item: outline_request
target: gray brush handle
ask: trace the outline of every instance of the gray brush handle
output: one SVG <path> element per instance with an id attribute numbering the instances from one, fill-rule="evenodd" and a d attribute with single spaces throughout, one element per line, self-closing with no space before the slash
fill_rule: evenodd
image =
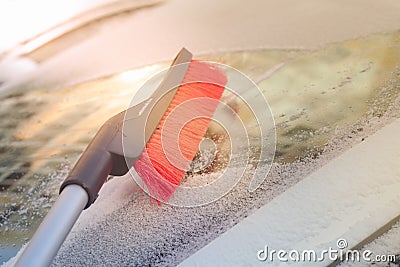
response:
<path id="1" fill-rule="evenodd" d="M 88 194 L 80 185 L 70 185 L 65 187 L 55 203 L 41 224 L 33 237 L 25 248 L 21 255 L 17 260 L 14 266 L 21 267 L 38 267 L 49 266 L 73 226 L 88 202 Z"/>

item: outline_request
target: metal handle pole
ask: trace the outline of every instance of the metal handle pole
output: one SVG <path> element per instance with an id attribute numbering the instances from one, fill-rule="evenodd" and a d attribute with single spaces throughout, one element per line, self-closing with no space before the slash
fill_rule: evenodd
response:
<path id="1" fill-rule="evenodd" d="M 15 266 L 22 267 L 38 267 L 49 266 L 57 253 L 63 242 L 86 205 L 88 201 L 88 194 L 80 185 L 69 185 L 62 191 L 54 205 L 46 216 L 33 237 L 16 262 Z"/>

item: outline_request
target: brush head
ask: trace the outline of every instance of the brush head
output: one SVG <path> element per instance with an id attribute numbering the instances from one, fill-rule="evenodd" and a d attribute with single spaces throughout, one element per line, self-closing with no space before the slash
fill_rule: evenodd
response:
<path id="1" fill-rule="evenodd" d="M 139 175 L 146 186 L 151 196 L 161 201 L 167 202 L 181 182 L 192 161 L 207 130 L 212 117 L 218 105 L 218 101 L 221 97 L 226 85 L 227 79 L 223 71 L 205 62 L 197 61 L 192 60 L 185 74 L 183 81 L 177 90 L 167 110 L 164 114 L 156 129 L 147 143 L 145 148 L 139 158 L 134 164 L 134 168 Z"/>

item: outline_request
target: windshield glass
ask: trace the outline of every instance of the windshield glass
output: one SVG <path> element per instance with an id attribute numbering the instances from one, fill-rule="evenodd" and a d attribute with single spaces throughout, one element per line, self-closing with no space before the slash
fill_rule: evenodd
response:
<path id="1" fill-rule="evenodd" d="M 381 34 L 330 45 L 316 50 L 257 50 L 224 52 L 194 56 L 198 59 L 217 61 L 232 66 L 245 74 L 257 83 L 270 105 L 276 123 L 277 141 L 275 164 L 287 165 L 309 162 L 324 156 L 331 157 L 355 143 L 359 142 L 400 113 L 396 105 L 400 91 L 400 32 L 389 34 Z M 168 66 L 169 62 L 161 63 L 130 70 L 94 80 L 67 87 L 52 84 L 36 86 L 32 84 L 15 88 L 0 95 L 0 238 L 0 262 L 14 255 L 30 237 L 56 198 L 59 185 L 104 121 L 127 107 L 136 90 L 152 75 Z M 246 120 L 244 107 L 239 104 L 234 109 L 243 116 L 244 122 L 251 124 L 251 119 Z M 219 135 L 210 129 L 208 135 Z M 62 85 L 73 81 L 59 81 Z M 260 153 L 255 146 L 253 154 Z M 224 97 L 229 98 L 229 92 Z"/>

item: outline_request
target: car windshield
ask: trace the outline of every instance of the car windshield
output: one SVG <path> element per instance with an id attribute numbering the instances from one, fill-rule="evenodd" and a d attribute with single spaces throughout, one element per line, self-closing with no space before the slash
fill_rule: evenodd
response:
<path id="1" fill-rule="evenodd" d="M 316 50 L 251 50 L 216 53 L 196 56 L 200 59 L 217 61 L 234 67 L 255 81 L 267 100 L 274 115 L 278 140 L 277 144 L 275 164 L 289 165 L 301 162 L 309 162 L 332 152 L 336 154 L 356 142 L 360 142 L 371 132 L 375 131 L 379 124 L 386 124 L 398 111 L 394 105 L 399 93 L 400 79 L 400 32 L 389 34 L 380 34 L 326 46 Z M 149 77 L 168 66 L 169 62 L 161 63 L 129 70 L 70 86 L 47 84 L 20 86 L 0 95 L 0 152 L 0 221 L 1 229 L 0 260 L 7 260 L 29 239 L 56 197 L 59 185 L 103 122 L 108 118 L 126 108 L 135 92 Z M 236 108 L 240 116 L 242 111 L 240 106 Z M 251 119 L 243 119 L 247 123 L 251 124 Z M 256 146 L 252 153 L 259 153 Z"/>

